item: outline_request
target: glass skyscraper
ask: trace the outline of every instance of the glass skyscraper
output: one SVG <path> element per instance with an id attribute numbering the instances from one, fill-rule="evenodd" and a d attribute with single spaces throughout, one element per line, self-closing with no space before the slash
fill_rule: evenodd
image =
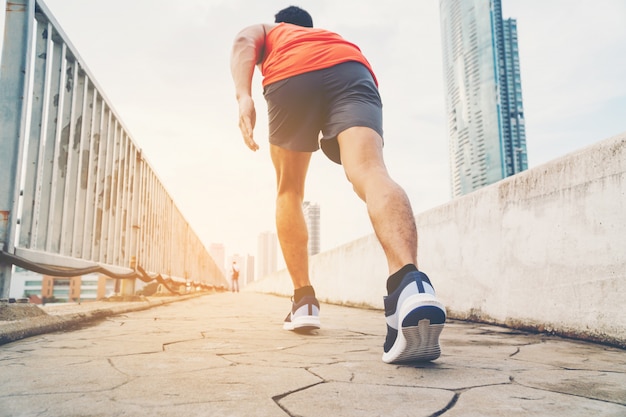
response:
<path id="1" fill-rule="evenodd" d="M 303 204 L 303 210 L 305 219 L 307 226 L 309 239 L 308 240 L 308 255 L 314 255 L 320 252 L 320 209 L 319 204 L 306 201 Z"/>
<path id="2" fill-rule="evenodd" d="M 452 196 L 457 197 L 527 169 L 527 159 L 524 114 L 523 110 L 516 21 L 512 19 L 502 20 L 501 0 L 440 0 L 440 11 L 446 110 L 449 134 Z"/>
<path id="3" fill-rule="evenodd" d="M 266 231 L 258 235 L 257 242 L 257 258 L 258 260 L 257 275 L 259 279 L 277 270 L 277 236 L 274 232 Z"/>

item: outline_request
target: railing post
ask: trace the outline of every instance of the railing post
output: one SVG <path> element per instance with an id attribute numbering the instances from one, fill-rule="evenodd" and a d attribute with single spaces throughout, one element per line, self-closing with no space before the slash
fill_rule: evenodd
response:
<path id="1" fill-rule="evenodd" d="M 26 135 L 28 107 L 30 105 L 29 80 L 32 31 L 34 22 L 34 0 L 13 0 L 6 3 L 5 25 L 0 70 L 0 154 L 2 158 L 0 165 L 0 244 L 3 251 L 13 253 L 18 219 L 17 215 L 22 153 Z M 0 298 L 8 298 L 11 278 L 12 264 L 0 261 Z"/>

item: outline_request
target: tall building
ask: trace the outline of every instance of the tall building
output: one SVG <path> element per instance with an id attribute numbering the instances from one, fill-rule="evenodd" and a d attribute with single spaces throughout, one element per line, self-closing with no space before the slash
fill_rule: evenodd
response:
<path id="1" fill-rule="evenodd" d="M 257 275 L 259 279 L 277 270 L 277 237 L 275 233 L 269 231 L 265 231 L 258 235 L 257 242 Z"/>
<path id="2" fill-rule="evenodd" d="M 255 258 L 253 255 L 247 254 L 245 258 L 245 267 L 246 267 L 244 279 L 243 283 L 246 285 L 255 281 Z"/>
<path id="3" fill-rule="evenodd" d="M 320 209 L 319 204 L 306 201 L 303 204 L 304 217 L 307 225 L 309 238 L 308 243 L 308 251 L 309 255 L 314 255 L 320 252 Z"/>
<path id="4" fill-rule="evenodd" d="M 502 20 L 501 0 L 440 0 L 440 11 L 446 110 L 448 123 L 452 196 L 456 197 L 470 192 L 527 169 L 527 159 L 524 114 L 523 110 L 516 21 L 512 19 Z"/>

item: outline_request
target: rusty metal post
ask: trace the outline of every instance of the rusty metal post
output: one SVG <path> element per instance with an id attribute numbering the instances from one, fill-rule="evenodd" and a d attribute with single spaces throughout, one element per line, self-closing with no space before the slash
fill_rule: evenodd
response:
<path id="1" fill-rule="evenodd" d="M 29 104 L 29 80 L 31 43 L 34 20 L 34 0 L 14 0 L 6 3 L 5 26 L 0 69 L 0 136 L 0 154 L 2 158 L 0 166 L 0 249 L 13 254 L 18 220 L 17 216 L 22 153 L 27 126 L 25 118 Z M 8 298 L 11 278 L 12 265 L 0 260 L 0 298 Z"/>
<path id="2" fill-rule="evenodd" d="M 120 294 L 123 296 L 133 296 L 135 293 L 135 286 L 136 280 L 134 279 L 125 279 L 121 281 Z"/>

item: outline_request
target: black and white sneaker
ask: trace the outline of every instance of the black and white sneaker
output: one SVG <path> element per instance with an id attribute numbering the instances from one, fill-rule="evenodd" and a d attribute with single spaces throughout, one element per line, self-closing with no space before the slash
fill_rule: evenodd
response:
<path id="1" fill-rule="evenodd" d="M 413 361 L 429 361 L 438 358 L 442 352 L 438 340 L 446 319 L 446 313 L 444 305 L 436 298 L 434 290 L 427 276 L 420 271 L 413 271 L 406 275 L 397 289 L 384 299 L 385 313 L 387 325 L 387 333 L 382 360 L 386 363 L 391 363 Z"/>
<path id="2" fill-rule="evenodd" d="M 284 331 L 285 330 L 300 332 L 305 332 L 318 329 L 320 328 L 320 321 L 319 314 L 320 308 L 318 300 L 313 296 L 303 296 L 297 303 L 293 302 L 291 310 L 285 319 L 283 326 Z"/>

